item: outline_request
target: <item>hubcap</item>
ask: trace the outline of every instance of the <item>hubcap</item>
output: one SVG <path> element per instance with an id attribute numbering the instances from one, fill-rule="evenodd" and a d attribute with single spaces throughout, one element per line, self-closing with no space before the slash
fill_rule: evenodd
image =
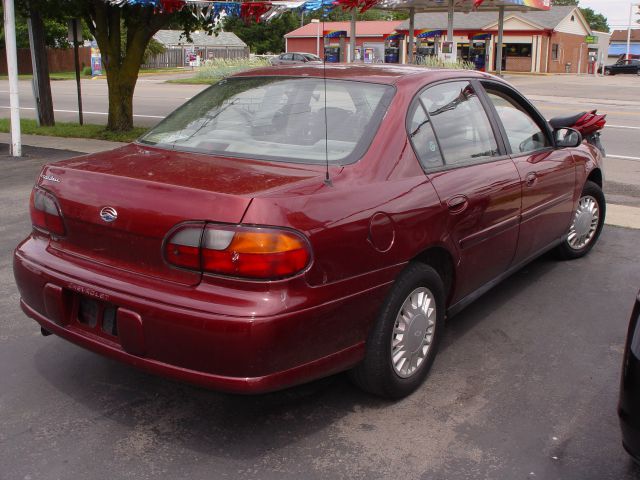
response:
<path id="1" fill-rule="evenodd" d="M 591 242 L 595 235 L 599 223 L 600 215 L 598 204 L 594 197 L 590 196 L 583 196 L 580 200 L 571 226 L 569 230 L 568 241 L 569 246 L 575 250 L 580 250 L 584 248 Z"/>
<path id="2" fill-rule="evenodd" d="M 433 340 L 436 318 L 436 308 L 435 299 L 431 291 L 423 286 L 414 290 L 405 300 L 397 315 L 393 330 L 391 341 L 391 358 L 395 373 L 402 378 L 407 378 L 413 375 L 419 368 L 427 356 Z"/>

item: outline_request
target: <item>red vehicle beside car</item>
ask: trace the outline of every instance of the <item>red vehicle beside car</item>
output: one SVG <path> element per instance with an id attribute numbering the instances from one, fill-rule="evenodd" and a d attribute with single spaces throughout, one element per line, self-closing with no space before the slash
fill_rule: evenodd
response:
<path id="1" fill-rule="evenodd" d="M 355 382 L 368 391 L 391 398 L 407 395 L 421 384 L 434 360 L 445 317 L 454 314 L 523 265 L 552 248 L 565 258 L 578 258 L 594 247 L 606 215 L 600 152 L 569 128 L 555 130 L 524 97 L 502 80 L 483 73 L 364 65 L 273 67 L 242 73 L 216 84 L 188 102 L 135 143 L 121 149 L 45 165 L 31 196 L 32 233 L 15 250 L 14 271 L 23 309 L 43 330 L 147 371 L 225 391 L 251 393 L 275 390 L 350 369 Z"/>

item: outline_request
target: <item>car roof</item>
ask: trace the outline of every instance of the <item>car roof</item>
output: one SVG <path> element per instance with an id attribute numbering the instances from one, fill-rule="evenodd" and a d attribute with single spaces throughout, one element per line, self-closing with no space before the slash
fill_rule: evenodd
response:
<path id="1" fill-rule="evenodd" d="M 486 74 L 469 70 L 454 70 L 432 69 L 417 66 L 405 65 L 379 65 L 357 64 L 350 65 L 340 64 L 305 65 L 275 66 L 253 69 L 235 74 L 234 77 L 258 76 L 276 76 L 313 77 L 333 79 L 351 80 L 375 83 L 395 84 L 403 78 L 416 76 L 425 77 L 431 77 L 435 80 L 444 76 L 449 78 L 462 77 L 486 77 Z"/>

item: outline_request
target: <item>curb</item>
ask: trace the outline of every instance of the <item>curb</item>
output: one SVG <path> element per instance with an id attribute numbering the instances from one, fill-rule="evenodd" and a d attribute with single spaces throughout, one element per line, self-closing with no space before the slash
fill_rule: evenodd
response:
<path id="1" fill-rule="evenodd" d="M 23 134 L 22 137 L 22 143 L 28 146 L 61 150 L 73 151 L 90 154 L 102 152 L 115 149 L 127 145 L 127 143 L 100 140 L 77 138 L 30 135 Z M 0 132 L 0 143 L 11 144 L 11 137 L 9 133 L 4 133 Z"/>

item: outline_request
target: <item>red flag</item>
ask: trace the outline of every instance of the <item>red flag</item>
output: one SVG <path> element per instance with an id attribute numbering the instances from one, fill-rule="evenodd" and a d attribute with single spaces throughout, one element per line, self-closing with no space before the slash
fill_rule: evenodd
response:
<path id="1" fill-rule="evenodd" d="M 485 1 L 483 0 L 474 0 L 474 8 L 478 9 L 477 8 Z"/>

